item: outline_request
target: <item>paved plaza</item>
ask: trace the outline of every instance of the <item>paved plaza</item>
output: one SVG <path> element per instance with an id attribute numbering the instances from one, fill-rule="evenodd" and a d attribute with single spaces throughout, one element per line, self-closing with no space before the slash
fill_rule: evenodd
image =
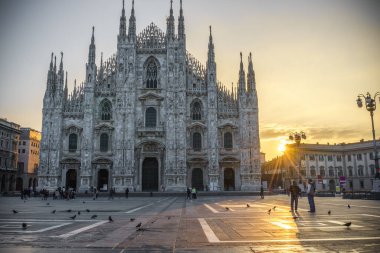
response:
<path id="1" fill-rule="evenodd" d="M 380 202 L 368 200 L 348 200 L 337 197 L 316 198 L 317 213 L 313 214 L 307 212 L 308 208 L 307 198 L 300 199 L 298 213 L 289 212 L 289 196 L 282 195 L 266 196 L 264 200 L 257 196 L 202 196 L 195 200 L 186 200 L 185 196 L 181 197 L 168 195 L 159 197 L 132 197 L 128 199 L 116 197 L 112 201 L 104 197 L 93 200 L 89 198 L 79 198 L 72 200 L 43 200 L 34 197 L 24 202 L 21 198 L 0 197 L 0 252 L 55 252 L 113 252 L 117 253 L 130 252 L 300 252 L 379 252 L 380 242 Z M 349 229 L 344 226 L 345 222 L 353 222 Z M 26 223 L 26 228 L 22 228 L 22 223 Z M 114 221 L 108 221 L 110 215 Z M 135 227 L 141 223 L 141 228 Z"/>

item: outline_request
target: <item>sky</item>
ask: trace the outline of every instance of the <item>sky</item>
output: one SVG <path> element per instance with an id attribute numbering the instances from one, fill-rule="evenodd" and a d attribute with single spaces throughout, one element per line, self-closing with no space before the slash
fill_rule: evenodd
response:
<path id="1" fill-rule="evenodd" d="M 357 94 L 380 92 L 380 0 L 318 0 L 183 0 L 187 50 L 201 62 L 206 64 L 209 28 L 211 24 L 215 49 L 218 80 L 228 87 L 237 83 L 241 51 L 243 53 L 244 65 L 247 72 L 249 52 L 252 52 L 259 103 L 259 116 L 261 151 L 265 153 L 268 160 L 281 154 L 279 148 L 288 142 L 289 132 L 304 131 L 307 137 L 305 143 L 327 143 L 356 142 L 361 139 L 372 140 L 370 114 L 363 108 L 359 109 L 356 104 Z M 0 117 L 27 127 L 41 130 L 43 97 L 45 90 L 51 51 L 57 55 L 64 51 L 63 63 L 69 79 L 69 90 L 73 88 L 75 78 L 79 84 L 84 78 L 92 26 L 95 26 L 95 40 L 98 66 L 100 61 L 100 51 L 107 58 L 116 52 L 117 37 L 122 0 L 16 0 L 0 0 Z M 137 34 L 152 22 L 166 32 L 166 18 L 169 14 L 170 0 L 135 0 Z M 380 136 L 380 108 L 374 114 L 377 140 Z M 179 13 L 179 0 L 174 0 L 173 7 L 176 24 Z M 128 21 L 132 0 L 125 0 Z"/>

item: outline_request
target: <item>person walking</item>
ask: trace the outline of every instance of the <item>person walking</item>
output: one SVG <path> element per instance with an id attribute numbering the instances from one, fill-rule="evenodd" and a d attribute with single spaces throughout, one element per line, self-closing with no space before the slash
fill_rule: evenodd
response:
<path id="1" fill-rule="evenodd" d="M 188 186 L 187 191 L 187 199 L 191 199 L 191 190 Z"/>
<path id="2" fill-rule="evenodd" d="M 261 185 L 260 192 L 261 199 L 264 199 L 264 190 L 263 185 Z"/>
<path id="3" fill-rule="evenodd" d="M 298 203 L 298 199 L 301 193 L 301 191 L 296 181 L 293 181 L 293 183 L 290 187 L 289 189 L 291 200 L 291 212 L 296 211 L 297 211 Z"/>
<path id="4" fill-rule="evenodd" d="M 191 193 L 192 191 L 192 198 L 195 199 L 198 197 L 196 195 L 197 191 L 196 193 L 196 189 L 197 188 L 193 187 Z"/>
<path id="5" fill-rule="evenodd" d="M 129 188 L 127 187 L 125 191 L 125 197 L 128 198 L 129 192 Z"/>
<path id="6" fill-rule="evenodd" d="M 307 195 L 310 208 L 311 209 L 307 212 L 314 213 L 315 213 L 315 205 L 314 200 L 315 190 L 315 186 L 312 180 L 313 179 L 309 179 L 308 181 L 307 188 Z"/>

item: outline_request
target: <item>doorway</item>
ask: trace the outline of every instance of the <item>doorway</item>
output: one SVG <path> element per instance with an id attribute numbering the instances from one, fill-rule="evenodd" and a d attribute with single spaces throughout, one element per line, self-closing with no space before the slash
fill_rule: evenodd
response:
<path id="1" fill-rule="evenodd" d="M 18 177 L 16 181 L 16 191 L 22 191 L 23 189 L 23 179 L 20 177 Z"/>
<path id="2" fill-rule="evenodd" d="M 235 190 L 235 179 L 234 170 L 231 168 L 226 168 L 224 171 L 224 190 L 227 191 L 231 191 Z"/>
<path id="3" fill-rule="evenodd" d="M 194 187 L 198 190 L 196 191 L 201 191 L 205 190 L 202 188 L 204 187 L 203 182 L 203 173 L 202 169 L 198 168 L 194 168 L 192 172 L 192 187 Z"/>
<path id="4" fill-rule="evenodd" d="M 97 189 L 100 191 L 108 191 L 109 185 L 108 186 L 109 178 L 109 173 L 107 169 L 100 169 L 98 172 L 98 180 Z"/>
<path id="5" fill-rule="evenodd" d="M 77 173 L 75 169 L 69 169 L 66 174 L 66 189 L 68 189 L 73 188 L 71 189 L 76 190 L 77 180 Z"/>
<path id="6" fill-rule="evenodd" d="M 142 171 L 142 191 L 158 191 L 158 163 L 156 158 L 147 158 L 143 160 Z"/>

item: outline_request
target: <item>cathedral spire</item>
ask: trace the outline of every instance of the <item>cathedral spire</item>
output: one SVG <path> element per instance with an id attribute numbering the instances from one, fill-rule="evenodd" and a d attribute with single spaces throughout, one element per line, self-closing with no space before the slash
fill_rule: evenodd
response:
<path id="1" fill-rule="evenodd" d="M 215 65 L 215 58 L 214 47 L 212 35 L 212 31 L 211 26 L 209 27 L 210 31 L 209 39 L 208 50 L 208 60 L 207 64 L 208 68 Z"/>
<path id="2" fill-rule="evenodd" d="M 68 84 L 67 86 L 68 80 L 68 74 L 66 70 L 66 76 L 64 90 L 64 100 L 67 100 L 68 94 Z"/>
<path id="3" fill-rule="evenodd" d="M 101 56 L 100 67 L 98 76 L 98 80 L 103 80 L 104 69 L 103 62 L 103 52 L 101 52 Z"/>
<path id="4" fill-rule="evenodd" d="M 88 65 L 92 66 L 95 65 L 95 46 L 94 29 L 94 25 L 92 28 L 92 32 L 91 43 L 89 47 L 88 64 Z"/>
<path id="5" fill-rule="evenodd" d="M 185 32 L 184 19 L 182 5 L 182 0 L 180 0 L 180 15 L 178 19 L 178 38 L 181 40 L 185 39 Z"/>
<path id="6" fill-rule="evenodd" d="M 174 39 L 174 33 L 175 35 L 174 26 L 174 19 L 172 5 L 172 0 L 171 0 L 170 7 L 170 15 L 167 19 L 167 30 L 166 34 L 168 39 Z"/>
<path id="7" fill-rule="evenodd" d="M 53 71 L 53 55 L 54 55 L 52 51 L 51 56 L 50 69 L 48 70 Z"/>
<path id="8" fill-rule="evenodd" d="M 242 52 L 240 52 L 240 61 L 241 59 L 240 63 L 239 78 L 238 84 L 239 86 L 239 95 L 243 95 L 245 92 L 246 83 L 245 80 L 245 74 L 242 58 Z"/>
<path id="9" fill-rule="evenodd" d="M 136 21 L 134 7 L 134 0 L 132 0 L 131 17 L 130 15 L 129 22 L 128 37 L 130 42 L 135 42 L 136 40 Z"/>
<path id="10" fill-rule="evenodd" d="M 124 0 L 123 1 L 123 3 L 122 14 L 120 18 L 119 33 L 118 39 L 120 43 L 120 41 L 125 41 L 126 37 L 126 20 L 124 4 Z"/>
<path id="11" fill-rule="evenodd" d="M 252 59 L 252 55 L 251 52 L 248 58 L 248 72 L 247 77 L 248 89 L 248 93 L 252 93 L 256 89 L 255 80 L 255 75 L 253 67 Z"/>

